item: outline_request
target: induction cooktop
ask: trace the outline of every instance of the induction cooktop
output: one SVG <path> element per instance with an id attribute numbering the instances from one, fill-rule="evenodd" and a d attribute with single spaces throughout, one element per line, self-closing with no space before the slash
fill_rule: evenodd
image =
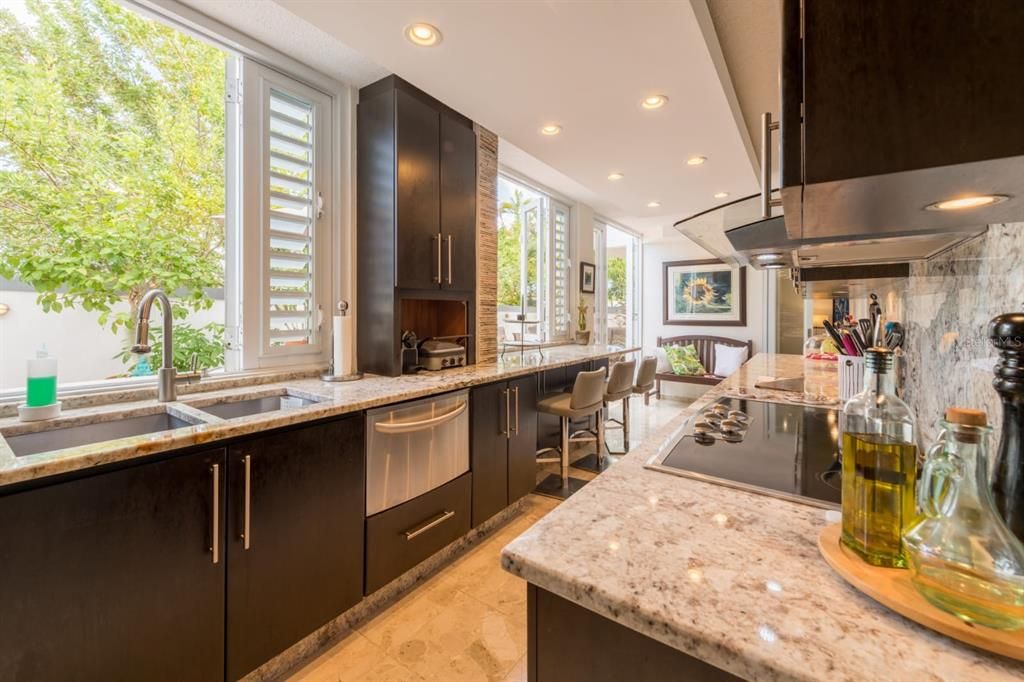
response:
<path id="1" fill-rule="evenodd" d="M 825 407 L 774 403 L 738 398 L 723 398 L 701 411 L 692 419 L 683 436 L 671 449 L 648 462 L 647 468 L 831 509 L 838 508 L 841 496 L 841 471 L 838 446 L 839 414 L 837 410 Z"/>

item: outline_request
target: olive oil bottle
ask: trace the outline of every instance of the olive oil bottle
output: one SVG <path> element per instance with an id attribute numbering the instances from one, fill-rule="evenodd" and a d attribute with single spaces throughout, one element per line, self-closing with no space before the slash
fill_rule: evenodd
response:
<path id="1" fill-rule="evenodd" d="M 903 531 L 915 521 L 915 483 L 917 475 L 917 452 L 914 416 L 909 407 L 896 395 L 893 378 L 894 357 L 891 350 L 884 348 L 870 348 L 865 353 L 865 389 L 846 403 L 842 415 L 842 543 L 865 561 L 875 566 L 904 568 L 908 565 L 902 539 Z"/>

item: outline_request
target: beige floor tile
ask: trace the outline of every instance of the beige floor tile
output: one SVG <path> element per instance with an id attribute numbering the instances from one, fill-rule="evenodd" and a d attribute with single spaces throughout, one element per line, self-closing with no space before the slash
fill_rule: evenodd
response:
<path id="1" fill-rule="evenodd" d="M 353 632 L 307 665 L 293 674 L 291 679 L 297 682 L 403 682 L 413 680 L 423 680 L 421 676 L 407 668 L 357 632 Z"/>
<path id="2" fill-rule="evenodd" d="M 510 671 L 505 678 L 505 682 L 527 682 L 528 677 L 527 666 L 527 656 L 523 656 L 520 660 Z"/>

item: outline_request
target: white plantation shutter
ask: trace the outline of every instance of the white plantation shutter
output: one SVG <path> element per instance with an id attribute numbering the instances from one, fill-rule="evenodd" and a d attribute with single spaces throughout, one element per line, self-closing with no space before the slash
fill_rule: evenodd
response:
<path id="1" fill-rule="evenodd" d="M 569 310 L 570 276 L 569 229 L 569 208 L 552 201 L 552 218 L 551 223 L 552 243 L 551 310 L 552 338 L 563 339 L 569 336 L 570 315 Z"/>
<path id="2" fill-rule="evenodd" d="M 332 192 L 331 97 L 262 65 L 246 60 L 243 69 L 244 164 L 243 211 L 246 232 L 243 241 L 243 353 L 247 367 L 274 366 L 291 362 L 322 361 L 325 357 L 330 316 L 331 302 L 331 201 Z"/>
<path id="3" fill-rule="evenodd" d="M 314 241 L 315 224 L 318 216 L 315 163 L 314 104 L 272 87 L 270 91 L 267 167 L 267 264 L 269 275 L 269 291 L 265 303 L 266 337 L 271 347 L 306 345 L 313 343 L 318 321 L 314 301 L 315 280 Z"/>

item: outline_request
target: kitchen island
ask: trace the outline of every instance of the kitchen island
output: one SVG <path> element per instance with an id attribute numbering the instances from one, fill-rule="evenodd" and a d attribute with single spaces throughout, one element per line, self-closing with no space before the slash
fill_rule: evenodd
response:
<path id="1" fill-rule="evenodd" d="M 530 679 L 543 681 L 557 674 L 569 679 L 580 670 L 589 670 L 591 680 L 612 679 L 627 673 L 633 679 L 659 679 L 667 669 L 680 679 L 832 680 L 1018 680 L 1024 678 L 1024 664 L 963 645 L 906 620 L 847 585 L 820 557 L 816 543 L 821 528 L 839 520 L 838 512 L 647 469 L 644 465 L 674 446 L 688 425 L 679 422 L 661 430 L 503 549 L 502 567 L 529 582 L 530 620 L 529 661 Z M 792 400 L 792 394 L 754 388 L 759 376 L 794 377 L 802 374 L 802 357 L 759 354 L 692 405 L 691 414 L 725 395 L 778 403 Z"/>

